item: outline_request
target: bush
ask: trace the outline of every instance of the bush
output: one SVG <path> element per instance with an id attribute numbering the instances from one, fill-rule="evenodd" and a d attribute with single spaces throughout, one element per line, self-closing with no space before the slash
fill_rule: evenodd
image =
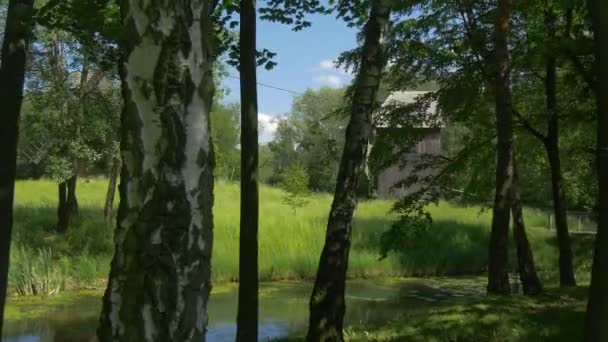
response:
<path id="1" fill-rule="evenodd" d="M 310 193 L 308 189 L 309 185 L 309 177 L 305 169 L 298 163 L 293 163 L 291 167 L 282 174 L 281 179 L 280 186 L 286 193 L 282 199 L 283 204 L 290 206 L 295 214 L 297 209 L 305 206 L 310 202 L 307 198 Z"/>

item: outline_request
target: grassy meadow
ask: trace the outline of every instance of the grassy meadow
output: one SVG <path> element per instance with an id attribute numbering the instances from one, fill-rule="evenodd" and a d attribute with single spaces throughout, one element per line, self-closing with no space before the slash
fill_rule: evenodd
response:
<path id="1" fill-rule="evenodd" d="M 15 219 L 10 274 L 10 289 L 16 294 L 51 293 L 64 288 L 87 288 L 103 286 L 109 268 L 113 247 L 113 222 L 104 222 L 103 207 L 107 185 L 106 179 L 81 180 L 77 189 L 80 211 L 79 216 L 65 235 L 54 234 L 53 229 L 56 218 L 57 184 L 49 180 L 21 181 L 16 184 Z M 487 264 L 487 251 L 491 212 L 476 207 L 460 208 L 444 202 L 428 207 L 434 219 L 433 228 L 410 248 L 390 255 L 385 260 L 379 260 L 379 247 L 380 235 L 389 228 L 392 218 L 389 212 L 391 201 L 361 201 L 356 212 L 349 268 L 349 278 L 407 276 L 433 276 L 483 273 Z M 325 227 L 332 197 L 327 194 L 315 194 L 311 196 L 309 204 L 295 212 L 282 202 L 283 191 L 262 185 L 260 195 L 260 229 L 259 233 L 260 253 L 260 279 L 264 281 L 312 279 L 315 275 L 319 256 L 324 242 Z M 223 283 L 238 280 L 239 186 L 218 181 L 215 188 L 213 267 L 212 273 L 214 282 Z M 546 279 L 555 279 L 557 272 L 557 255 L 553 231 L 547 231 L 545 214 L 529 209 L 525 214 L 530 239 L 541 276 Z M 576 260 L 579 277 L 587 278 L 591 238 L 576 238 L 575 253 L 582 256 Z M 513 249 L 511 260 L 516 259 Z"/>

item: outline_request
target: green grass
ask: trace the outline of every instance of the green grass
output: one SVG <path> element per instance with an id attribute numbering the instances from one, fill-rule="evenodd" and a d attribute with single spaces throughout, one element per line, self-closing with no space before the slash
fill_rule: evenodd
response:
<path id="1" fill-rule="evenodd" d="M 546 295 L 539 298 L 530 298 L 522 296 L 516 296 L 509 298 L 488 297 L 475 300 L 455 300 L 433 308 L 401 317 L 395 320 L 374 326 L 352 328 L 347 332 L 349 341 L 413 341 L 427 342 L 452 341 L 486 341 L 490 342 L 507 341 L 537 341 L 566 342 L 582 340 L 583 324 L 586 300 L 586 289 L 578 288 L 570 291 L 550 289 Z"/>
<path id="2" fill-rule="evenodd" d="M 477 274 L 485 270 L 487 263 L 488 233 L 492 214 L 475 207 L 461 208 L 443 202 L 429 207 L 434 219 L 433 229 L 410 248 L 399 253 L 390 254 L 386 259 L 379 261 L 379 236 L 390 226 L 392 218 L 388 213 L 391 203 L 387 201 L 362 201 L 356 212 L 349 268 L 350 278 L 468 274 Z M 17 182 L 16 189 L 14 243 L 10 274 L 11 288 L 15 290 L 17 276 L 16 270 L 22 269 L 27 254 L 35 255 L 48 250 L 57 261 L 54 265 L 65 278 L 66 287 L 102 286 L 108 272 L 113 246 L 112 238 L 114 221 L 105 223 L 102 213 L 107 181 L 102 179 L 79 182 L 77 191 L 81 214 L 65 235 L 53 234 L 52 229 L 56 219 L 56 207 L 57 185 L 47 180 Z M 260 280 L 314 279 L 320 253 L 323 246 L 326 223 L 332 197 L 326 194 L 312 194 L 309 204 L 295 213 L 282 203 L 283 191 L 262 185 L 260 197 Z M 220 283 L 237 280 L 238 268 L 239 186 L 218 181 L 215 191 L 214 226 L 215 236 L 212 264 L 213 281 Z M 545 229 L 545 215 L 528 209 L 526 216 L 530 238 L 538 265 L 544 278 L 555 279 L 557 260 L 554 233 Z M 585 255 L 576 261 L 585 278 L 589 266 L 590 242 L 585 240 L 576 251 Z M 515 259 L 513 250 L 511 260 Z"/>
<path id="3" fill-rule="evenodd" d="M 345 341 L 397 341 L 420 342 L 467 342 L 474 341 L 495 342 L 522 341 L 535 342 L 539 341 L 564 342 L 581 341 L 582 337 L 587 291 L 586 287 L 567 289 L 548 288 L 545 295 L 535 298 L 518 295 L 509 297 L 486 297 L 475 299 L 453 299 L 432 305 L 423 305 L 417 310 L 404 310 L 404 314 L 392 320 L 369 325 L 358 325 L 345 327 Z M 284 342 L 304 341 L 303 336 L 295 336 L 291 338 L 276 340 Z"/>

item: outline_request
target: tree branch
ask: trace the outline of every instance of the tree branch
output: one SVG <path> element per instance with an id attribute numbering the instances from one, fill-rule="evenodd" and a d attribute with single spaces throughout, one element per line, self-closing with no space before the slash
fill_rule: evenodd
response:
<path id="1" fill-rule="evenodd" d="M 528 120 L 520 113 L 515 109 L 513 109 L 512 112 L 526 130 L 535 137 L 538 138 L 544 145 L 547 141 L 547 137 L 538 130 L 532 126 Z"/>

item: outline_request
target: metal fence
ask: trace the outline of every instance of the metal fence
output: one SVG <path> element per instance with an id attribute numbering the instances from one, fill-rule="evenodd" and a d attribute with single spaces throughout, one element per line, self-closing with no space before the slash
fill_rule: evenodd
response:
<path id="1" fill-rule="evenodd" d="M 597 228 L 597 222 L 595 218 L 593 213 L 588 212 L 574 211 L 569 211 L 567 217 L 568 227 L 570 232 L 589 233 L 595 233 Z M 555 218 L 553 212 L 547 212 L 547 225 L 548 229 L 555 229 Z"/>

